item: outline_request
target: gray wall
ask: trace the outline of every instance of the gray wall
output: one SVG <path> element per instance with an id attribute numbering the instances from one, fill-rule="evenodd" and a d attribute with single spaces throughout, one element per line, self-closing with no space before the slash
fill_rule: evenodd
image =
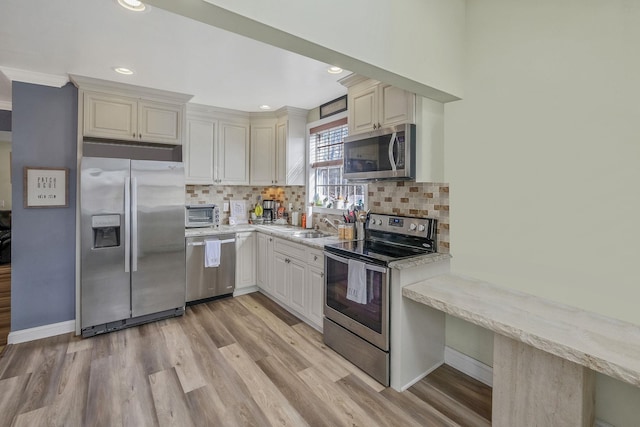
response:
<path id="1" fill-rule="evenodd" d="M 11 330 L 15 331 L 75 319 L 75 232 L 77 117 L 77 90 L 71 83 L 60 89 L 23 83 L 14 82 L 12 88 L 12 149 L 12 201 L 13 205 L 12 224 L 12 261 Z M 70 169 L 69 196 L 69 208 L 23 208 L 23 170 L 24 166 L 37 167 L 66 167 Z"/>

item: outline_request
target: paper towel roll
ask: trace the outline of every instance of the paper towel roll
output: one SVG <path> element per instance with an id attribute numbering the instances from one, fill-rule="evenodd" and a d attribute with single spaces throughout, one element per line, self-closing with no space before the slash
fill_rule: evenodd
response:
<path id="1" fill-rule="evenodd" d="M 312 209 L 313 209 L 310 205 L 306 210 L 306 228 L 309 229 L 313 228 L 312 219 Z"/>

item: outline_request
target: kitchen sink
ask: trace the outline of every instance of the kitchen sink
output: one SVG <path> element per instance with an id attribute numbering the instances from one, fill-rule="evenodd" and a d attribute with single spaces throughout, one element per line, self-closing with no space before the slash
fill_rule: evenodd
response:
<path id="1" fill-rule="evenodd" d="M 309 231 L 297 232 L 293 233 L 294 238 L 295 237 L 302 238 L 319 238 L 331 236 L 331 234 L 316 230 L 314 231 Z"/>

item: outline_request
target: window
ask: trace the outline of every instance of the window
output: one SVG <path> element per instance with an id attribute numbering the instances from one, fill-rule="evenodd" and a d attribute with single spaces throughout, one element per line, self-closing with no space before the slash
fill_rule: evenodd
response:
<path id="1" fill-rule="evenodd" d="M 363 208 L 366 202 L 366 188 L 363 184 L 348 183 L 343 177 L 343 142 L 348 133 L 346 113 L 343 118 L 332 118 L 313 123 L 309 129 L 309 151 L 310 155 L 309 194 L 310 201 L 317 207 L 337 209 L 348 209 L 354 206 L 359 206 Z"/>

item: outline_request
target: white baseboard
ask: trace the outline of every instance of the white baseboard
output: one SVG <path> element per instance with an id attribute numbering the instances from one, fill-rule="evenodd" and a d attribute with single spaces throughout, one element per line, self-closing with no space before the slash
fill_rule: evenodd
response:
<path id="1" fill-rule="evenodd" d="M 450 347 L 446 346 L 444 355 L 446 364 L 483 383 L 489 386 L 492 386 L 493 372 L 491 367 L 480 362 Z"/>
<path id="2" fill-rule="evenodd" d="M 16 331 L 10 332 L 8 336 L 8 344 L 16 344 L 54 336 L 71 332 L 75 332 L 75 320 L 66 321 L 57 323 Z"/>
<path id="3" fill-rule="evenodd" d="M 614 427 L 613 425 L 605 422 L 599 419 L 595 419 L 594 423 L 594 427 Z"/>

